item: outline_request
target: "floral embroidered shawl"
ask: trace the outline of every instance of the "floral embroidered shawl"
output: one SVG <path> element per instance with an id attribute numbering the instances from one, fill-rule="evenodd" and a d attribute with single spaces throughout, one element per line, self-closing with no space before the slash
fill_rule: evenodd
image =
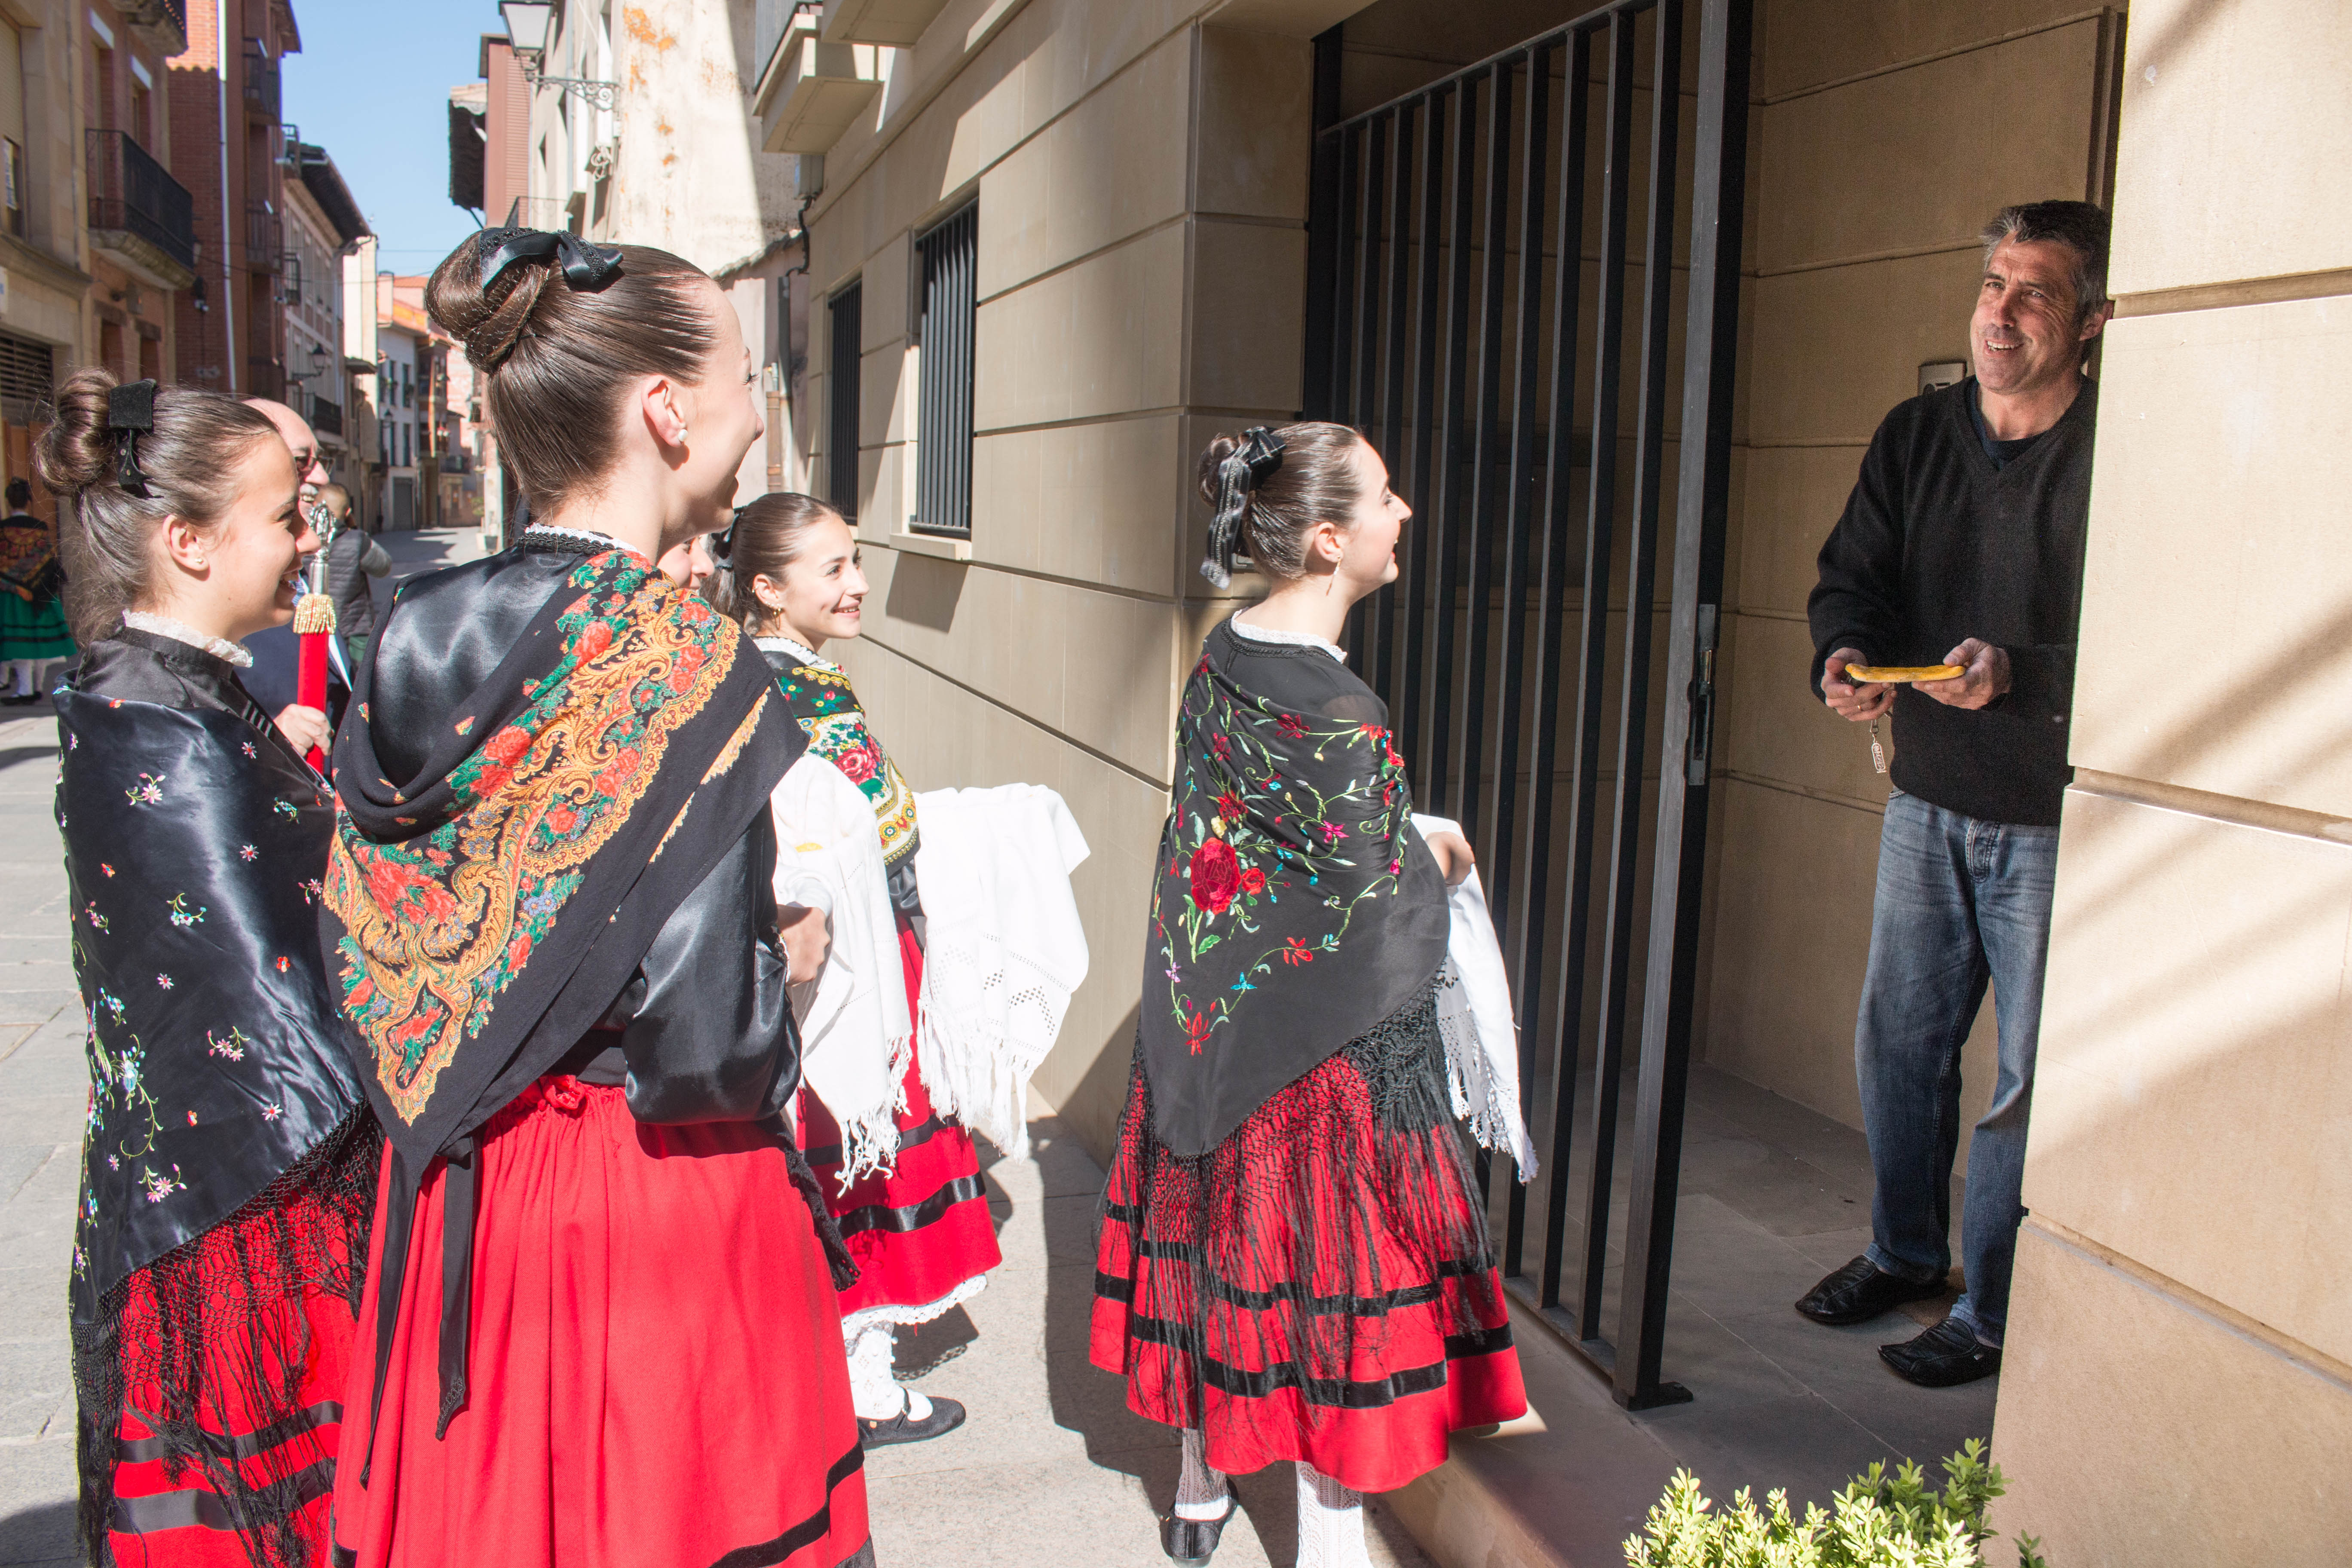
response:
<path id="1" fill-rule="evenodd" d="M 787 707 L 806 734 L 808 752 L 830 760 L 861 791 L 874 806 L 886 868 L 897 881 L 902 868 L 910 868 L 919 844 L 915 795 L 868 726 L 865 712 L 841 668 L 787 638 L 766 638 L 762 645 Z"/>
<path id="2" fill-rule="evenodd" d="M 1178 772 L 1160 844 L 1147 949 L 1139 1046 L 1150 1086 L 1155 1136 L 1180 1157 L 1212 1150 L 1273 1094 L 1416 998 L 1444 964 L 1449 925 L 1444 882 L 1423 844 L 1410 831 L 1411 793 L 1377 697 L 1320 649 L 1251 647 L 1220 624 L 1184 688 L 1178 726 Z"/>
<path id="3" fill-rule="evenodd" d="M 381 636 L 388 647 L 406 636 L 431 637 L 453 605 L 457 629 L 501 615 L 500 597 L 531 596 L 522 631 L 487 676 L 453 675 L 451 691 L 388 696 L 410 713 L 435 712 L 436 735 L 378 735 L 389 716 L 371 710 L 372 685 L 386 649 L 365 667 L 334 757 L 340 810 L 320 935 L 343 1010 L 358 1031 L 369 1089 L 410 1182 L 572 1048 L 605 1012 L 670 915 L 744 832 L 798 751 L 762 662 L 740 630 L 630 551 L 607 548 L 549 578 L 516 551 L 427 579 L 432 603 L 398 602 Z M 424 759 L 399 779 L 384 776 L 394 753 Z"/>

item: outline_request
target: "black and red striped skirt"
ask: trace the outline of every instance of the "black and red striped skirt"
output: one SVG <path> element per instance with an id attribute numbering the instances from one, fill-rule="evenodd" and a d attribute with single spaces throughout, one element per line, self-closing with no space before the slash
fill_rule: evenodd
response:
<path id="1" fill-rule="evenodd" d="M 975 1148 L 967 1130 L 934 1111 L 923 1085 L 918 1059 L 909 1063 L 902 1085 L 906 1107 L 896 1117 L 898 1142 L 893 1170 L 869 1173 L 843 1190 L 839 1179 L 845 1155 L 842 1131 L 822 1102 L 805 1088 L 800 1093 L 797 1118 L 800 1143 L 859 1272 L 858 1281 L 839 1295 L 845 1320 L 868 1314 L 877 1321 L 919 1322 L 971 1294 L 1002 1259 Z M 911 1016 L 918 1016 L 922 950 L 910 930 L 899 933 Z"/>
<path id="2" fill-rule="evenodd" d="M 1225 1473 L 1247 1473 L 1280 1460 L 1301 1460 L 1358 1491 L 1392 1490 L 1444 1462 L 1451 1431 L 1517 1418 L 1527 1405 L 1507 1314 L 1462 1145 L 1444 1100 L 1443 1052 L 1432 1012 L 1404 1049 L 1343 1050 L 1276 1093 L 1216 1149 L 1196 1159 L 1177 1158 L 1151 1137 L 1149 1081 L 1138 1063 L 1104 1201 L 1089 1345 L 1093 1364 L 1126 1377 L 1129 1407 L 1148 1418 L 1203 1432 L 1208 1464 Z"/>

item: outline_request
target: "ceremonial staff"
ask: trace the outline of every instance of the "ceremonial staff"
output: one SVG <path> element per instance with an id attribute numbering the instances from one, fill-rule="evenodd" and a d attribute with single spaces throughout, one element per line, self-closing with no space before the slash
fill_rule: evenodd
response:
<path id="1" fill-rule="evenodd" d="M 336 520 L 323 501 L 314 503 L 308 517 L 312 530 L 320 540 L 320 547 L 304 566 L 305 591 L 299 598 L 292 625 L 298 638 L 297 702 L 325 713 L 328 709 L 329 644 L 337 628 L 336 609 L 327 590 L 328 553 L 339 527 Z M 327 763 L 322 751 L 314 746 L 306 754 L 308 763 L 323 774 Z"/>

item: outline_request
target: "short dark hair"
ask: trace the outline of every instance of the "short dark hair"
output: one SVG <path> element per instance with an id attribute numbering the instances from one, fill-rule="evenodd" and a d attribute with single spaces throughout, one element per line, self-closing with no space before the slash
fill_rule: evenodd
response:
<path id="1" fill-rule="evenodd" d="M 2078 321 L 2108 302 L 2106 285 L 2112 223 L 2106 211 L 2095 204 L 2072 200 L 2047 200 L 2003 207 L 1979 233 L 1988 265 L 1995 249 L 2003 242 L 2029 243 L 2055 242 L 2066 246 L 2077 258 L 2071 279 L 2075 292 Z"/>
<path id="2" fill-rule="evenodd" d="M 29 506 L 32 497 L 31 488 L 27 480 L 20 477 L 9 479 L 5 489 L 5 502 L 9 507 L 20 510 Z"/>

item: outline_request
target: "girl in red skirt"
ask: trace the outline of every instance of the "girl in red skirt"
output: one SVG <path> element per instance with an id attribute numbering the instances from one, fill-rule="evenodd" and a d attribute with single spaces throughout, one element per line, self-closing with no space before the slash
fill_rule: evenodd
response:
<path id="1" fill-rule="evenodd" d="M 87 650 L 55 695 L 63 754 L 57 810 L 67 855 L 74 963 L 89 1016 L 89 1101 L 71 1291 L 83 1554 L 91 1564 L 301 1567 L 323 1562 L 344 1373 L 352 1346 L 380 1138 L 342 1042 L 342 1023 L 317 955 L 315 899 L 333 830 L 327 785 L 247 691 L 236 672 L 252 658 L 237 639 L 291 618 L 299 555 L 319 542 L 300 519 L 289 450 L 263 414 L 230 399 L 85 370 L 67 383 L 37 458 L 44 482 L 62 498 L 68 606 Z"/>
<path id="2" fill-rule="evenodd" d="M 798 998 L 808 1044 L 806 1082 L 799 1100 L 798 1136 L 860 1275 L 841 1295 L 842 1330 L 862 1435 L 867 1447 L 933 1438 L 962 1424 L 962 1405 L 903 1387 L 892 1375 L 897 1331 L 933 1320 L 979 1292 L 1002 1259 L 971 1134 L 935 1110 L 926 1091 L 917 1042 L 926 923 L 915 872 L 919 834 L 913 792 L 882 748 L 842 668 L 818 653 L 827 642 L 858 636 L 866 590 L 853 534 L 836 510 L 806 495 L 767 494 L 740 510 L 725 545 L 731 584 L 729 598 L 774 671 L 779 695 L 807 737 L 808 752 L 778 788 L 773 804 L 782 846 L 778 898 L 828 910 L 834 942 L 824 974 Z"/>
<path id="3" fill-rule="evenodd" d="M 762 428 L 736 315 L 701 271 L 666 253 L 506 227 L 470 239 L 433 275 L 427 304 L 486 379 L 488 413 L 534 514 L 515 549 L 405 584 L 372 647 L 335 752 L 341 810 L 325 887 L 321 941 L 390 1142 L 333 1504 L 337 1563 L 529 1568 L 871 1564 L 860 1447 L 835 1322 L 840 1242 L 781 1116 L 799 1081 L 788 973 L 822 961 L 823 922 L 774 906 L 769 794 L 803 746 L 757 652 L 737 626 L 656 569 L 666 549 L 725 524 L 739 464 Z"/>
<path id="4" fill-rule="evenodd" d="M 1449 945 L 1446 887 L 1470 871 L 1469 846 L 1450 832 L 1420 837 L 1382 703 L 1340 660 L 1335 640 L 1353 603 L 1396 576 L 1393 546 L 1407 516 L 1376 453 L 1346 427 L 1308 423 L 1213 442 L 1202 461 L 1202 489 L 1217 510 L 1204 576 L 1225 587 L 1237 543 L 1276 584 L 1266 599 L 1213 629 L 1182 696 L 1175 793 L 1160 847 L 1136 1068 L 1104 1205 L 1092 1328 L 1093 1363 L 1127 1378 L 1130 1408 L 1183 1430 L 1183 1471 L 1162 1546 L 1178 1563 L 1207 1563 L 1234 1505 L 1225 1476 L 1287 1459 L 1297 1466 L 1301 1568 L 1364 1568 L 1360 1493 L 1397 1488 L 1444 1461 L 1450 1430 L 1517 1417 L 1526 1405 L 1506 1310 L 1452 1108 L 1436 1002 Z"/>

